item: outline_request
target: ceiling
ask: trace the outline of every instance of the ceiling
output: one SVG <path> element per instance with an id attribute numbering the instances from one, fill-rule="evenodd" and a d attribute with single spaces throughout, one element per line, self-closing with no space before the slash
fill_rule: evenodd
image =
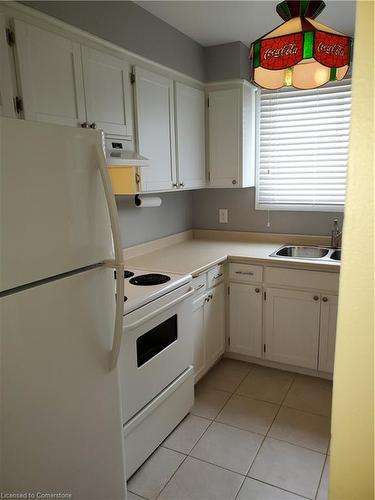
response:
<path id="1" fill-rule="evenodd" d="M 157 1 L 149 0 L 134 2 L 140 6 L 204 46 L 216 45 L 236 41 L 240 41 L 249 46 L 251 42 L 274 28 L 283 22 L 274 9 L 279 1 L 262 0 L 236 1 L 177 1 L 171 0 Z M 326 7 L 318 19 L 321 23 L 326 24 L 337 30 L 349 35 L 354 35 L 355 1 L 351 0 L 326 0 Z"/>

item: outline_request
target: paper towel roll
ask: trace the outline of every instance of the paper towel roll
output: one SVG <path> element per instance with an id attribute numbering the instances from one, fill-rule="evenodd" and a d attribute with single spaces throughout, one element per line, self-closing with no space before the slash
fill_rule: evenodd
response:
<path id="1" fill-rule="evenodd" d="M 135 205 L 140 208 L 151 207 L 157 207 L 161 206 L 162 201 L 160 197 L 145 197 L 140 195 L 136 195 L 135 198 Z"/>

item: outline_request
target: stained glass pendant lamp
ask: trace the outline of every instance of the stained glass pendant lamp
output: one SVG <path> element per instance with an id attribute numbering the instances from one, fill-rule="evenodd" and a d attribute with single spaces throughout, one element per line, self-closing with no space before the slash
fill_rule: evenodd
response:
<path id="1" fill-rule="evenodd" d="M 252 83 L 262 88 L 269 89 L 278 89 L 284 86 L 292 86 L 299 89 L 310 89 L 320 87 L 329 81 L 342 80 L 348 71 L 352 49 L 352 38 L 318 22 L 315 19 L 325 7 L 325 2 L 318 0 L 285 0 L 277 5 L 276 10 L 285 22 L 261 38 L 252 43 L 250 50 L 251 78 Z"/>

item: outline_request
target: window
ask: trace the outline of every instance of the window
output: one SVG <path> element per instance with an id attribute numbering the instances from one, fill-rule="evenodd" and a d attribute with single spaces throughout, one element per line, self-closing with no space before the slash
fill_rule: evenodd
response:
<path id="1" fill-rule="evenodd" d="M 256 209 L 283 210 L 342 211 L 344 207 L 349 137 L 351 94 L 351 79 L 344 79 L 314 90 L 297 90 L 289 87 L 278 91 L 261 91 L 259 102 L 258 148 L 256 190 Z"/>

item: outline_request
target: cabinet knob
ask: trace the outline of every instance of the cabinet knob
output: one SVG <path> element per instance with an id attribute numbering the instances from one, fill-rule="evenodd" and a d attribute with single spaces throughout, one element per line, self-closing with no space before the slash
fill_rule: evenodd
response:
<path id="1" fill-rule="evenodd" d="M 178 185 L 177 183 L 173 183 L 172 185 L 175 189 L 176 187 L 177 189 Z"/>
<path id="2" fill-rule="evenodd" d="M 319 296 L 315 295 L 313 298 L 314 301 L 318 301 L 319 300 Z"/>
<path id="3" fill-rule="evenodd" d="M 233 179 L 232 182 L 233 185 L 236 185 L 237 184 L 237 180 Z"/>
<path id="4" fill-rule="evenodd" d="M 184 187 L 185 186 L 183 182 L 181 182 L 180 185 L 180 187 Z"/>
<path id="5" fill-rule="evenodd" d="M 322 300 L 323 302 L 327 302 L 328 300 L 328 298 L 327 297 L 323 297 Z"/>
<path id="6" fill-rule="evenodd" d="M 258 293 L 260 293 L 260 288 L 255 288 L 255 292 Z"/>
<path id="7" fill-rule="evenodd" d="M 81 125 L 82 128 L 88 128 L 88 123 L 86 122 L 82 122 Z"/>
<path id="8" fill-rule="evenodd" d="M 96 129 L 96 122 L 95 124 L 94 122 L 90 124 L 90 128 L 92 129 Z"/>

